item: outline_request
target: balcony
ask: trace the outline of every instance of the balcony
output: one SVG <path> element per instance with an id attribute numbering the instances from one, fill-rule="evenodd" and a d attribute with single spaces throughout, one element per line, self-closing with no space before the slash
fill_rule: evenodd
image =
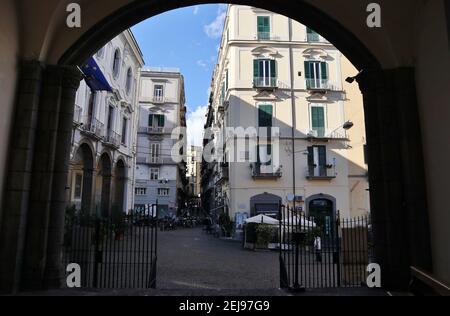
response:
<path id="1" fill-rule="evenodd" d="M 147 127 L 146 129 L 146 133 L 151 134 L 164 134 L 165 128 L 163 127 L 159 127 L 159 126 L 157 127 Z"/>
<path id="2" fill-rule="evenodd" d="M 323 166 L 321 166 L 312 165 L 307 167 L 306 172 L 306 178 L 309 180 L 331 180 L 336 178 L 336 173 L 335 166 L 331 165 Z"/>
<path id="3" fill-rule="evenodd" d="M 319 35 L 320 34 L 314 33 L 308 33 L 306 37 L 306 41 L 309 43 L 328 43 L 328 41 L 324 38 Z"/>
<path id="4" fill-rule="evenodd" d="M 306 79 L 306 89 L 310 91 L 317 92 L 334 91 L 338 91 L 339 89 L 331 84 L 329 80 L 330 79 Z"/>
<path id="5" fill-rule="evenodd" d="M 82 121 L 83 121 L 82 130 L 85 134 L 94 138 L 99 141 L 102 137 L 102 132 L 104 128 L 104 124 L 99 121 L 91 116 L 87 116 L 85 117 L 84 117 Z"/>
<path id="6" fill-rule="evenodd" d="M 137 163 L 140 164 L 156 165 L 160 165 L 164 163 L 164 161 L 162 157 L 137 157 L 136 160 Z"/>
<path id="7" fill-rule="evenodd" d="M 255 179 L 274 179 L 281 178 L 282 176 L 281 166 L 265 165 L 264 165 L 260 163 L 253 163 L 251 164 L 252 174 L 252 178 Z"/>
<path id="8" fill-rule="evenodd" d="M 224 182 L 228 180 L 229 178 L 229 164 L 227 163 L 222 163 L 218 165 L 218 174 L 216 184 L 219 184 Z"/>
<path id="9" fill-rule="evenodd" d="M 154 96 L 152 100 L 154 102 L 152 103 L 158 104 L 162 104 L 166 102 L 164 101 L 166 101 L 164 96 Z"/>
<path id="10" fill-rule="evenodd" d="M 280 38 L 280 37 L 273 34 L 274 33 L 266 32 L 257 32 L 257 40 L 262 41 L 279 40 Z"/>
<path id="11" fill-rule="evenodd" d="M 332 140 L 343 141 L 348 141 L 348 139 L 347 135 L 345 131 L 336 131 L 330 132 L 328 131 L 324 128 L 317 128 L 313 130 L 310 130 L 307 134 L 306 139 L 310 141 L 328 141 Z"/>
<path id="12" fill-rule="evenodd" d="M 254 77 L 253 86 L 254 88 L 261 89 L 270 89 L 272 90 L 278 88 L 278 79 L 275 77 Z"/>
<path id="13" fill-rule="evenodd" d="M 109 130 L 111 131 L 107 131 L 106 135 L 104 139 L 104 144 L 105 146 L 109 146 L 117 149 L 121 147 L 120 146 L 121 136 L 117 133 L 113 131 Z"/>

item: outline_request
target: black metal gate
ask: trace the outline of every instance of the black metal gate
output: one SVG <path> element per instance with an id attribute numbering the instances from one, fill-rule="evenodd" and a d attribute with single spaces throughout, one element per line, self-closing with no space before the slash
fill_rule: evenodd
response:
<path id="1" fill-rule="evenodd" d="M 369 216 L 341 220 L 338 213 L 335 218 L 311 218 L 298 214 L 288 207 L 281 205 L 279 213 L 280 278 L 281 288 L 296 290 L 312 288 L 365 287 L 367 276 L 367 266 L 371 260 L 372 249 L 370 220 Z"/>
<path id="2" fill-rule="evenodd" d="M 76 212 L 67 212 L 66 219 L 63 260 L 65 265 L 73 263 L 78 264 L 81 269 L 81 288 L 99 288 L 116 289 L 127 288 L 140 289 L 156 287 L 157 243 L 157 205 L 152 205 L 146 211 L 129 213 L 131 214 L 118 213 L 107 218 Z"/>

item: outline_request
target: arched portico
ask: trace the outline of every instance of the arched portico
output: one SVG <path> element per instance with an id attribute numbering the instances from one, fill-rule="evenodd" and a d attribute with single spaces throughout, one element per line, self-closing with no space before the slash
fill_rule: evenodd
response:
<path id="1" fill-rule="evenodd" d="M 83 212 L 88 213 L 92 213 L 92 203 L 94 172 L 94 154 L 88 143 L 82 143 L 76 151 L 70 170 L 70 180 L 69 187 L 71 187 L 70 198 L 71 204 L 74 205 Z"/>
<path id="2" fill-rule="evenodd" d="M 440 187 L 435 179 L 444 178 L 434 166 L 435 157 L 448 157 L 447 153 L 439 155 L 433 143 L 433 129 L 437 122 L 446 123 L 442 115 L 432 119 L 430 112 L 440 113 L 439 109 L 427 103 L 427 97 L 437 94 L 445 101 L 448 91 L 437 91 L 430 75 L 427 59 L 434 54 L 445 57 L 444 51 L 448 51 L 448 36 L 443 37 L 445 26 L 444 5 L 440 2 L 422 4 L 420 0 L 380 1 L 386 14 L 385 27 L 379 30 L 368 29 L 364 22 L 367 14 L 365 1 L 353 0 L 342 3 L 323 0 L 293 1 L 248 1 L 231 1 L 257 6 L 289 16 L 313 28 L 322 34 L 347 56 L 362 72 L 357 78 L 364 96 L 369 156 L 371 203 L 377 248 L 376 255 L 382 267 L 386 286 L 404 287 L 409 278 L 409 266 L 415 265 L 431 271 L 431 264 L 426 183 L 438 191 Z M 20 52 L 11 54 L 30 61 L 21 64 L 17 90 L 16 115 L 12 128 L 8 167 L 6 176 L 0 236 L 0 275 L 2 289 L 8 290 L 20 288 L 22 267 L 16 267 L 15 263 L 30 255 L 31 248 L 40 253 L 36 258 L 57 256 L 61 227 L 53 226 L 55 234 L 46 239 L 43 233 L 36 233 L 35 244 L 20 237 L 26 226 L 30 232 L 46 231 L 41 222 L 30 218 L 26 222 L 30 201 L 27 195 L 33 185 L 29 180 L 38 178 L 38 173 L 58 181 L 45 181 L 40 189 L 48 191 L 50 197 L 46 202 L 55 206 L 49 217 L 56 218 L 55 223 L 61 223 L 59 216 L 66 206 L 60 197 L 65 193 L 63 184 L 67 181 L 68 147 L 70 136 L 71 107 L 80 77 L 74 67 L 125 28 L 150 16 L 178 7 L 194 4 L 216 2 L 190 0 L 168 1 L 164 0 L 114 1 L 98 0 L 83 14 L 83 28 L 69 30 L 65 25 L 65 4 L 61 2 L 30 19 L 26 18 L 25 10 L 18 9 L 17 15 L 23 21 Z M 33 135 L 37 128 L 36 115 L 43 119 L 50 108 L 53 115 L 64 119 L 50 121 L 44 128 L 57 131 L 59 142 L 44 148 L 57 148 L 46 153 L 49 158 L 62 157 L 43 172 L 32 168 L 34 153 L 44 150 L 35 144 L 47 142 L 45 134 Z M 428 15 L 432 15 L 432 21 L 439 21 L 439 26 L 434 25 L 429 29 L 439 31 L 439 39 L 432 44 L 440 47 L 429 52 L 425 33 L 421 32 L 418 48 L 410 42 L 417 27 L 411 21 L 430 21 Z M 420 122 L 426 124 L 427 149 L 431 153 L 427 158 L 429 176 L 425 179 L 422 151 Z M 434 252 L 445 258 L 445 242 L 435 240 Z M 30 279 L 41 278 L 37 284 L 49 283 L 38 270 Z M 445 260 L 437 266 L 442 276 L 450 277 L 445 271 Z M 440 235 L 449 236 L 443 229 L 447 226 L 439 226 Z M 420 97 L 422 107 L 420 115 L 416 95 Z M 18 8 L 26 7 L 31 12 L 30 5 L 20 4 Z M 416 83 L 420 84 L 420 93 L 416 94 Z M 436 208 L 440 208 L 436 199 L 432 204 Z M 427 105 L 431 106 L 436 111 L 428 111 Z M 29 39 L 26 34 L 33 34 L 33 40 Z"/>

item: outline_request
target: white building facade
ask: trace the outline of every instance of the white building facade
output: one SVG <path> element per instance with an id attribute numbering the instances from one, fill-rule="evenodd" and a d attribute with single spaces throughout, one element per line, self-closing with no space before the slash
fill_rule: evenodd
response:
<path id="1" fill-rule="evenodd" d="M 217 202 L 211 207 L 216 213 L 226 212 L 235 220 L 236 214 L 250 216 L 262 213 L 276 216 L 279 203 L 293 206 L 300 212 L 311 215 L 335 218 L 339 211 L 344 218 L 369 213 L 369 198 L 367 176 L 367 166 L 364 161 L 363 150 L 365 142 L 362 96 L 344 81 L 346 77 L 355 75 L 357 71 L 334 46 L 312 30 L 284 16 L 249 6 L 229 5 L 218 60 L 211 88 L 211 97 L 207 123 L 217 131 L 213 142 L 218 145 L 218 131 L 223 131 L 228 127 L 257 128 L 275 128 L 270 137 L 259 132 L 250 132 L 224 139 L 224 155 L 215 159 L 219 162 L 203 168 L 203 192 Z M 357 142 L 350 140 L 350 128 L 359 130 Z M 238 146 L 239 141 L 245 146 Z"/>
<path id="2" fill-rule="evenodd" d="M 178 69 L 146 68 L 141 70 L 139 94 L 139 125 L 138 129 L 135 199 L 135 209 L 144 210 L 149 205 L 158 203 L 160 216 L 175 216 L 180 209 L 185 207 L 187 187 L 186 176 L 186 139 L 185 135 L 186 120 L 186 113 L 184 83 L 184 79 Z M 184 135 L 181 139 L 180 135 Z"/>
<path id="3" fill-rule="evenodd" d="M 137 94 L 140 68 L 144 65 L 143 55 L 131 31 L 127 30 L 119 35 L 108 43 L 90 59 L 81 69 L 85 74 L 85 79 L 81 83 L 76 95 L 69 182 L 71 204 L 82 211 L 106 216 L 116 212 L 126 212 L 132 209 L 134 204 L 134 170 L 136 151 L 136 141 L 138 110 L 138 101 Z"/>

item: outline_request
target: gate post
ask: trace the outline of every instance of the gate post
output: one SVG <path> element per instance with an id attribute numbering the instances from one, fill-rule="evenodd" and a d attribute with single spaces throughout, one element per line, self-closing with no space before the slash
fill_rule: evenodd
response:
<path id="1" fill-rule="evenodd" d="M 341 248 L 340 246 L 341 240 L 339 236 L 340 226 L 340 215 L 338 211 L 335 224 L 335 231 L 334 236 L 336 243 L 336 254 L 337 274 L 337 287 L 341 287 L 341 269 L 340 254 Z"/>

